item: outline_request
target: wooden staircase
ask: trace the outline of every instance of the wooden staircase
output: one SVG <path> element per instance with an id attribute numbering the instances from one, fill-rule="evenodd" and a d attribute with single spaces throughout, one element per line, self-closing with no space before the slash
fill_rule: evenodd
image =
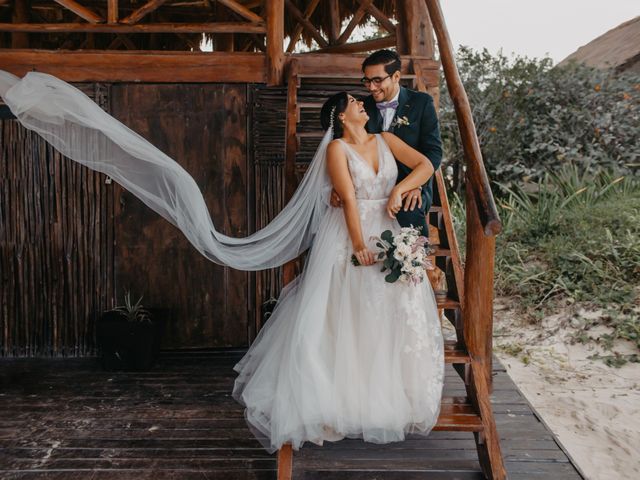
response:
<path id="1" fill-rule="evenodd" d="M 452 365 L 464 382 L 467 397 L 443 397 L 440 415 L 434 430 L 471 432 L 474 436 L 480 465 L 486 478 L 493 480 L 506 479 L 506 474 L 490 400 L 491 384 L 493 273 L 495 238 L 501 227 L 482 159 L 469 104 L 454 62 L 453 52 L 438 2 L 426 1 L 440 50 L 441 62 L 456 111 L 467 162 L 466 195 L 467 239 L 465 265 L 461 261 L 442 173 L 436 171 L 434 186 L 434 204 L 428 213 L 431 242 L 436 245 L 435 255 L 437 267 L 445 273 L 447 290 L 436 296 L 438 306 L 455 329 L 456 339 L 445 342 L 445 362 Z M 285 173 L 286 199 L 293 194 L 304 167 L 295 161 L 302 139 L 322 137 L 323 132 L 299 132 L 298 127 L 302 114 L 318 113 L 322 102 L 298 101 L 298 92 L 303 81 L 330 84 L 343 83 L 346 91 L 356 91 L 360 73 L 341 69 L 309 72 L 293 57 L 286 65 L 287 91 L 287 111 Z M 414 88 L 424 91 L 433 86 L 425 74 L 429 67 L 425 59 L 413 58 L 408 70 L 402 72 L 404 80 L 412 80 Z M 278 480 L 288 480 L 292 478 L 293 451 L 290 445 L 285 445 L 278 453 Z M 299 269 L 295 261 L 284 266 L 284 283 L 291 281 Z"/>

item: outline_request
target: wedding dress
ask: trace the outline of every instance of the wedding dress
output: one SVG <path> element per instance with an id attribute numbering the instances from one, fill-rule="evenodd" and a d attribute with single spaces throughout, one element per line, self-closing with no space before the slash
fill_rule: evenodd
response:
<path id="1" fill-rule="evenodd" d="M 378 264 L 356 267 L 349 262 L 353 250 L 342 208 L 329 208 L 322 220 L 302 274 L 283 290 L 273 313 L 246 354 L 234 368 L 238 373 L 233 392 L 234 398 L 245 406 L 245 417 L 253 432 L 265 448 L 272 453 L 288 441 L 297 450 L 306 440 L 321 445 L 324 440 L 334 441 L 346 437 L 381 443 L 403 440 L 408 432 L 427 434 L 436 423 L 440 408 L 444 371 L 443 341 L 435 298 L 428 280 L 418 285 L 386 282 Z M 364 239 L 378 236 L 385 230 L 399 231 L 400 225 L 388 216 L 386 210 L 387 199 L 396 182 L 397 168 L 393 155 L 382 136 L 377 135 L 379 171 L 375 172 L 346 142 L 339 140 L 345 150 L 355 190 Z M 374 241 L 369 246 L 375 252 Z"/>
<path id="2" fill-rule="evenodd" d="M 182 231 L 195 248 L 213 262 L 243 270 L 258 270 L 281 265 L 311 248 L 302 274 L 283 289 L 276 307 L 248 351 L 235 368 L 238 374 L 232 395 L 246 407 L 246 419 L 263 446 L 271 453 L 288 441 L 297 449 L 306 441 L 318 443 L 352 436 L 379 443 L 402 440 L 407 432 L 428 433 L 438 418 L 443 380 L 444 363 L 443 342 L 434 296 L 428 280 L 417 286 L 399 283 L 386 283 L 378 265 L 354 267 L 350 262 L 352 249 L 342 210 L 328 207 L 331 185 L 326 169 L 326 150 L 333 133 L 327 130 L 304 177 L 289 203 L 266 227 L 245 238 L 233 238 L 216 231 L 197 183 L 178 163 L 103 110 L 79 90 L 55 76 L 31 71 L 21 79 L 0 69 L 0 96 L 23 126 L 39 134 L 65 156 L 89 168 L 105 173 Z M 398 231 L 400 226 L 386 215 L 385 204 L 397 177 L 396 163 L 383 137 L 377 136 L 379 167 L 378 173 L 343 141 L 356 193 L 364 238 L 380 235 L 384 230 Z"/>

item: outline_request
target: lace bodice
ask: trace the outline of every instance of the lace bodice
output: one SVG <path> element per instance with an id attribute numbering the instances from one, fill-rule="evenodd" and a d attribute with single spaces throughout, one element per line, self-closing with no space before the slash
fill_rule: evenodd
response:
<path id="1" fill-rule="evenodd" d="M 346 153 L 349 169 L 355 189 L 355 194 L 357 199 L 365 199 L 369 200 L 384 199 L 388 197 L 396 182 L 398 172 L 395 160 L 391 151 L 384 139 L 380 134 L 375 134 L 376 138 L 378 150 L 378 170 L 377 174 L 361 155 L 346 142 L 340 139 Z"/>

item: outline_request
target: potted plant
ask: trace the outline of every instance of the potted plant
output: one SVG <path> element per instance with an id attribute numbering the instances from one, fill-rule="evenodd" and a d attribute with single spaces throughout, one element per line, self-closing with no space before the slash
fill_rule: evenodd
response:
<path id="1" fill-rule="evenodd" d="M 146 370 L 152 366 L 159 352 L 160 338 L 158 323 L 153 317 L 150 311 L 142 305 L 142 295 L 134 304 L 131 299 L 131 293 L 127 291 L 124 297 L 124 304 L 103 313 L 97 326 L 96 333 L 102 366 L 107 370 Z"/>

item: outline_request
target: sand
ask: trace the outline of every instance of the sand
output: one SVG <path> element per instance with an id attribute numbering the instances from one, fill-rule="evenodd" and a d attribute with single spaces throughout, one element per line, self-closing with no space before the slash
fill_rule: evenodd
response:
<path id="1" fill-rule="evenodd" d="M 600 312 L 579 311 L 576 319 L 568 310 L 546 318 L 538 326 L 523 322 L 509 307 L 509 300 L 498 298 L 495 304 L 494 349 L 510 376 L 556 436 L 586 478 L 590 480 L 605 480 L 640 479 L 640 363 L 628 363 L 620 368 L 609 367 L 601 360 L 587 358 L 595 353 L 611 354 L 592 342 L 571 344 L 572 333 L 577 332 L 585 318 L 597 316 Z M 621 353 L 634 353 L 635 347 L 627 341 L 617 341 L 613 348 Z M 587 331 L 589 336 L 596 338 L 609 331 L 605 326 Z"/>

